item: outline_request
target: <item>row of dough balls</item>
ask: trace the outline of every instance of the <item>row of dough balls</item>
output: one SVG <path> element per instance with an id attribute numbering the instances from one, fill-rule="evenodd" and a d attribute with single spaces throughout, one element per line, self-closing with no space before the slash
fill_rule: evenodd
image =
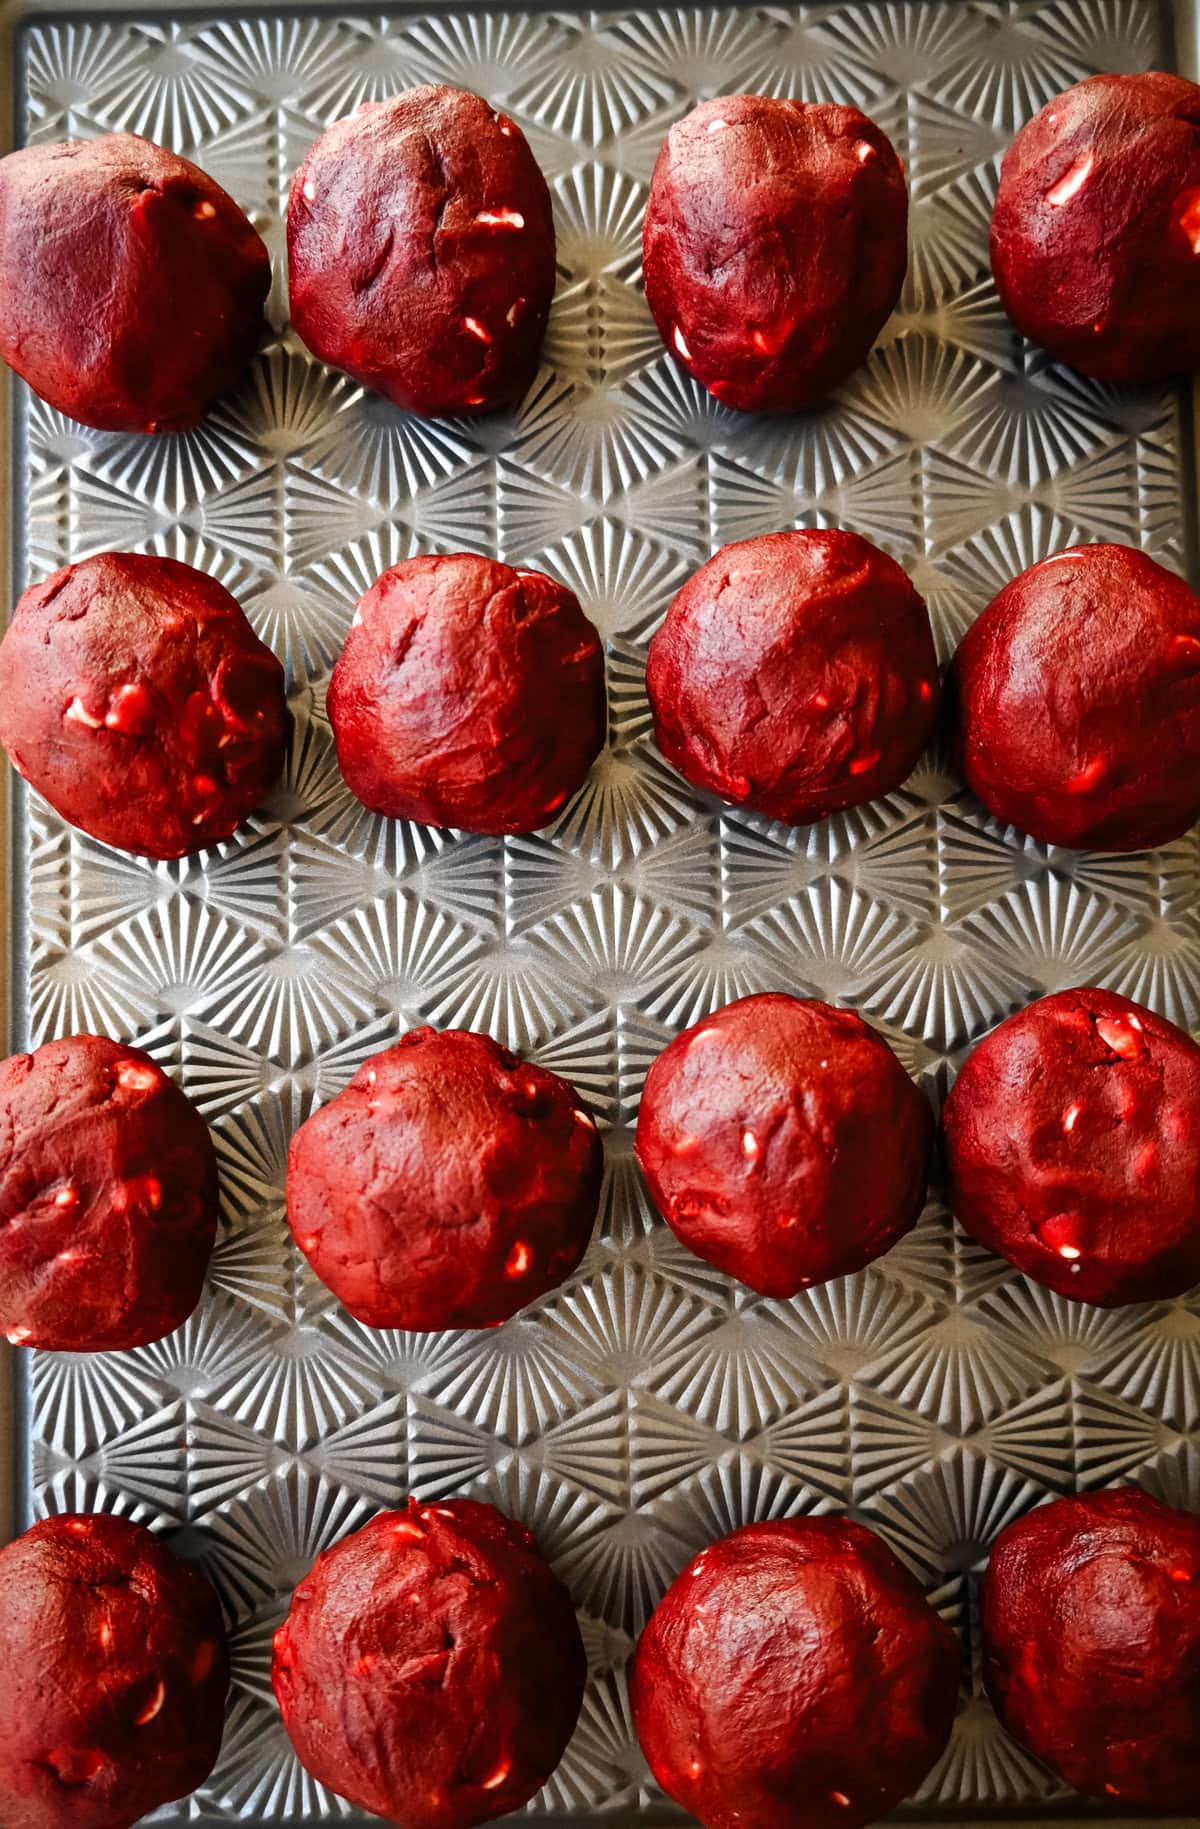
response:
<path id="1" fill-rule="evenodd" d="M 1046 843 L 1093 850 L 1146 851 L 1180 837 L 1200 814 L 1200 601 L 1184 581 L 1132 547 L 1099 544 L 1063 550 L 1019 573 L 977 617 L 941 683 L 926 606 L 897 562 L 857 534 L 824 528 L 770 534 L 722 548 L 680 588 L 650 645 L 645 680 L 660 752 L 693 785 L 725 802 L 798 826 L 888 795 L 905 781 L 944 715 L 947 733 L 966 780 L 992 815 Z M 283 670 L 228 591 L 208 574 L 156 554 L 100 553 L 26 590 L 1 643 L 0 739 L 13 765 L 65 818 L 98 840 L 134 853 L 173 859 L 225 841 L 272 790 L 285 764 L 288 724 Z M 608 730 L 603 643 L 571 590 L 545 574 L 462 553 L 410 558 L 385 571 L 358 603 L 325 699 L 342 775 L 372 812 L 452 829 L 504 835 L 551 826 L 586 780 Z"/>
<path id="2" fill-rule="evenodd" d="M 478 96 L 446 86 L 412 89 L 336 122 L 312 145 L 291 186 L 287 217 L 290 312 L 295 329 L 314 354 L 413 412 L 429 415 L 483 414 L 519 397 L 534 376 L 554 290 L 556 245 L 550 191 L 520 128 Z M 902 164 L 881 128 L 852 106 L 735 94 L 703 102 L 668 132 L 654 170 L 642 237 L 646 297 L 668 351 L 718 399 L 744 411 L 794 411 L 812 406 L 862 362 L 898 300 L 907 264 L 907 193 Z M 257 344 L 271 271 L 266 247 L 234 200 L 192 163 L 133 134 L 23 148 L 0 162 L 0 353 L 53 407 L 100 429 L 155 433 L 187 429 L 238 376 Z M 1017 136 L 1004 160 L 991 231 L 992 268 L 1003 301 L 1018 329 L 1079 370 L 1111 382 L 1145 382 L 1197 367 L 1200 348 L 1200 88 L 1172 74 L 1096 75 L 1053 99 Z"/>
<path id="3" fill-rule="evenodd" d="M 309 1116 L 290 1141 L 285 1204 L 293 1238 L 315 1273 L 364 1326 L 425 1332 L 497 1326 L 562 1283 L 579 1265 L 595 1227 L 604 1157 L 596 1122 L 572 1086 L 479 1033 L 423 1027 L 363 1063 L 344 1090 Z M 912 1229 L 925 1204 L 934 1132 L 932 1109 L 885 1040 L 853 1011 L 777 992 L 729 1003 L 672 1040 L 649 1069 L 639 1110 L 635 1152 L 659 1211 L 689 1250 L 762 1295 L 780 1300 L 869 1265 Z M 1108 991 L 1080 988 L 1041 999 L 1001 1024 L 970 1054 L 945 1104 L 943 1126 L 950 1206 L 970 1233 L 1041 1284 L 1073 1299 L 1110 1307 L 1177 1297 L 1200 1282 L 1200 1046 L 1154 1012 Z M 181 1326 L 198 1302 L 218 1224 L 217 1160 L 206 1124 L 184 1093 L 145 1053 L 102 1037 L 71 1036 L 0 1063 L 0 1125 L 10 1142 L 0 1177 L 0 1328 L 12 1344 L 65 1352 L 142 1347 Z"/>
<path id="4" fill-rule="evenodd" d="M 843 1514 L 754 1522 L 707 1546 L 681 1572 L 648 1621 L 628 1668 L 633 1725 L 658 1784 L 709 1829 L 862 1829 L 915 1791 L 947 1746 L 959 1698 L 964 1658 L 957 1637 L 880 1536 Z M 298 1585 L 274 1642 L 272 1679 L 284 1726 L 305 1769 L 353 1806 L 412 1829 L 466 1829 L 518 1809 L 552 1777 L 580 1715 L 588 1662 L 572 1599 L 524 1527 L 484 1502 L 449 1499 L 382 1514 L 323 1552 Z M 220 1749 L 229 1666 L 219 1603 L 212 1586 L 141 1525 L 106 1513 L 49 1517 L 0 1552 L 0 1629 L 7 1656 L 0 1687 L 0 1812 L 7 1829 L 121 1829 L 205 1781 Z M 1190 1811 L 1200 1806 L 1200 1521 L 1131 1487 L 1057 1499 L 1006 1526 L 991 1549 L 980 1609 L 984 1682 L 1008 1732 L 1081 1793 L 1134 1808 Z"/>

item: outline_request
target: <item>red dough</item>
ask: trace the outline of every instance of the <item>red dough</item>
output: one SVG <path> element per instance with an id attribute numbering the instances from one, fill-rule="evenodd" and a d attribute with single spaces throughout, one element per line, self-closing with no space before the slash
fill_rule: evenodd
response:
<path id="1" fill-rule="evenodd" d="M 283 670 L 272 652 L 257 639 L 238 603 L 214 578 L 172 559 L 132 553 L 105 553 L 61 570 L 20 597 L 0 648 L 5 687 L 0 697 L 0 739 L 13 765 L 61 816 L 93 837 L 125 851 L 160 858 L 177 858 L 226 839 L 269 792 L 285 765 L 287 719 Z"/>
<path id="2" fill-rule="evenodd" d="M 314 1271 L 357 1319 L 372 1327 L 430 1330 L 495 1326 L 561 1282 L 579 1263 L 589 1239 L 598 1203 L 604 1153 L 593 1121 L 566 1081 L 509 1053 L 487 1035 L 419 1028 L 361 1066 L 345 1090 L 309 1118 L 293 1136 L 288 1158 L 288 1224 Z"/>
<path id="3" fill-rule="evenodd" d="M 370 809 L 390 817 L 495 834 L 527 832 L 545 826 L 581 786 L 605 739 L 604 649 L 570 590 L 539 572 L 514 570 L 503 563 L 467 554 L 413 557 L 385 571 L 359 603 L 341 655 L 334 668 L 327 699 L 341 770 L 353 793 Z"/>
<path id="4" fill-rule="evenodd" d="M 655 1200 L 676 1235 L 696 1254 L 765 1295 L 790 1298 L 803 1287 L 852 1273 L 883 1253 L 914 1225 L 923 1205 L 933 1122 L 928 1104 L 884 1040 L 851 1011 L 783 994 L 761 994 L 733 1002 L 675 1038 L 658 1057 L 647 1076 L 638 1118 L 636 1153 Z"/>
<path id="5" fill-rule="evenodd" d="M 423 415 L 483 413 L 519 397 L 533 379 L 554 290 L 556 245 L 549 189 L 520 128 L 475 95 L 449 86 L 424 86 L 363 107 L 318 138 L 292 182 L 287 217 L 291 316 L 294 327 L 313 353 L 409 410 Z"/>
<path id="6" fill-rule="evenodd" d="M 587 1660 L 569 1594 L 542 1559 L 530 1532 L 484 1503 L 454 1500 L 381 1515 L 322 1554 L 293 1596 L 290 1613 L 275 1637 L 273 1681 L 284 1724 L 301 1762 L 314 1777 L 357 1807 L 388 1818 L 408 1829 L 463 1829 L 515 1811 L 543 1786 L 562 1756 L 580 1712 Z"/>
<path id="7" fill-rule="evenodd" d="M 12 1343 L 65 1351 L 125 1350 L 157 1340 L 182 1324 L 199 1301 L 218 1218 L 216 1158 L 207 1126 L 183 1091 L 142 1051 L 103 1038 L 80 1034 L 0 1062 L 0 1329 Z"/>
<path id="8" fill-rule="evenodd" d="M 219 1751 L 229 1674 L 218 1598 L 205 1576 L 176 1559 L 146 1528 L 123 1518 L 98 1514 L 55 1516 L 38 1523 L 0 1552 L 0 1642 L 5 1650 L 0 1679 L 0 1817 L 5 1829 L 126 1829 L 151 1810 L 190 1793 L 208 1777 Z"/>
<path id="9" fill-rule="evenodd" d="M 688 780 L 726 799 L 792 824 L 806 824 L 889 793 L 908 777 L 931 733 L 940 699 L 936 657 L 926 607 L 898 564 L 862 537 L 834 529 L 762 536 L 723 548 L 683 585 L 650 645 L 646 679 L 660 749 Z"/>
<path id="10" fill-rule="evenodd" d="M 954 666 L 962 769 L 970 786 L 991 813 L 1046 844 L 1132 852 L 1162 845 L 1184 834 L 1200 814 L 1200 600 L 1179 577 L 1130 547 L 1100 544 L 1069 549 L 1024 570 L 989 604 L 961 642 Z"/>
<path id="11" fill-rule="evenodd" d="M 951 1206 L 967 1232 L 1038 1282 L 1068 1297 L 1107 1307 L 1176 1296 L 1200 1282 L 1200 1047 L 1174 1025 L 1127 998 L 1096 989 L 1075 989 L 1042 998 L 998 1026 L 969 1056 L 945 1104 L 944 1126 Z"/>
<path id="12" fill-rule="evenodd" d="M 812 406 L 861 364 L 898 300 L 907 264 L 907 195 L 902 167 L 884 131 L 853 107 L 735 94 L 704 101 L 671 129 L 658 155 L 644 224 L 643 259 L 647 300 L 665 345 L 683 368 L 725 404 L 750 412 L 791 411 Z"/>
<path id="13" fill-rule="evenodd" d="M 51 406 L 83 424 L 111 431 L 177 432 L 195 425 L 213 400 L 236 380 L 257 347 L 271 275 L 266 246 L 238 206 L 212 179 L 190 162 L 133 134 L 117 133 L 91 139 L 26 147 L 0 160 L 0 356 Z"/>
<path id="14" fill-rule="evenodd" d="M 1017 328 L 1059 360 L 1086 374 L 1114 383 L 1145 383 L 1200 366 L 1200 87 L 1173 74 L 1141 73 L 1095 75 L 1056 97 L 1022 128 L 1004 158 L 991 231 L 991 264 L 1003 304 Z"/>
<path id="15" fill-rule="evenodd" d="M 1005 1528 L 994 1545 L 980 1598 L 985 1682 L 1006 1729 L 1076 1790 L 1128 1810 L 1200 1810 L 1200 1518 L 1164 1505 L 1138 1489 L 1125 1488 L 1056 1499 Z"/>
<path id="16" fill-rule="evenodd" d="M 755 1523 L 734 1531 L 696 1556 L 668 1591 L 641 1636 L 630 1670 L 630 1694 L 636 1730 L 657 1782 L 708 1829 L 859 1829 L 892 1809 L 920 1783 L 948 1741 L 956 1706 L 960 1658 L 955 1635 L 928 1604 L 919 1586 L 879 1536 L 842 1516 Z"/>

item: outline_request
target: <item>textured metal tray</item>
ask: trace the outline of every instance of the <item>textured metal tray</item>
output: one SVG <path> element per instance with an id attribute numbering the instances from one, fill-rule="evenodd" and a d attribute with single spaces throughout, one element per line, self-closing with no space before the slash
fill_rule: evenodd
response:
<path id="1" fill-rule="evenodd" d="M 779 987 L 856 1002 L 937 1097 L 972 1040 L 1038 992 L 1094 979 L 1200 1026 L 1199 848 L 1193 837 L 1150 857 L 1080 858 L 1039 847 L 987 820 L 936 754 L 899 794 L 803 833 L 699 799 L 656 756 L 643 688 L 644 647 L 675 588 L 718 542 L 791 525 L 851 525 L 900 557 L 930 601 L 942 655 L 1007 576 L 1062 543 L 1128 540 L 1182 570 L 1193 557 L 1190 404 L 1179 391 L 1113 391 L 1053 368 L 1011 334 L 988 278 L 985 231 L 1000 153 L 1021 119 L 1086 71 L 1172 63 L 1170 8 L 1129 0 L 972 4 L 858 4 L 601 13 L 276 11 L 27 17 L 14 40 L 18 139 L 134 128 L 198 159 L 251 210 L 281 266 L 280 199 L 310 139 L 361 100 L 429 79 L 476 87 L 523 123 L 555 189 L 562 273 L 541 375 L 517 413 L 477 424 L 412 422 L 310 359 L 288 330 L 281 276 L 270 307 L 274 332 L 244 385 L 191 437 L 154 440 L 90 434 L 14 389 L 14 584 L 105 547 L 156 548 L 216 572 L 288 664 L 296 729 L 287 783 L 236 840 L 194 861 L 153 866 L 73 834 L 17 785 L 13 813 L 12 1044 L 88 1028 L 136 1039 L 180 1077 L 216 1129 L 227 1215 L 204 1303 L 190 1324 L 160 1346 L 112 1357 L 21 1356 L 16 1375 L 17 1522 L 64 1507 L 115 1508 L 170 1530 L 212 1570 L 232 1622 L 234 1684 L 224 1753 L 209 1786 L 162 1817 L 328 1822 L 347 1814 L 292 1758 L 269 1696 L 269 1641 L 293 1583 L 318 1549 L 406 1493 L 486 1496 L 527 1520 L 575 1592 L 593 1671 L 577 1739 L 535 1810 L 575 1822 L 668 1817 L 633 1744 L 621 1669 L 646 1611 L 692 1550 L 747 1518 L 850 1506 L 893 1542 L 964 1637 L 973 1693 L 916 1810 L 956 1818 L 1078 1810 L 999 1730 L 978 1692 L 973 1582 L 991 1536 L 1044 1493 L 1134 1478 L 1174 1500 L 1200 1504 L 1200 1300 L 1104 1314 L 1040 1292 L 957 1234 L 935 1200 L 913 1236 L 867 1272 L 784 1303 L 755 1298 L 685 1253 L 650 1210 L 631 1161 L 631 1128 L 645 1066 L 674 1030 L 736 994 Z M 537 1308 L 490 1335 L 377 1335 L 349 1321 L 289 1247 L 281 1211 L 290 1130 L 399 1029 L 421 1021 L 482 1027 L 576 1081 L 606 1123 L 609 1170 L 598 1233 L 580 1273 Z M 912 259 L 901 307 L 866 367 L 823 412 L 758 423 L 717 407 L 662 352 L 639 288 L 639 233 L 650 167 L 665 129 L 699 96 L 739 88 L 854 101 L 880 120 L 906 161 L 912 189 Z M 464 547 L 547 568 L 575 587 L 609 643 L 612 743 L 583 793 L 547 834 L 498 842 L 387 824 L 362 811 L 339 781 L 323 693 L 354 599 L 384 565 L 411 551 Z"/>

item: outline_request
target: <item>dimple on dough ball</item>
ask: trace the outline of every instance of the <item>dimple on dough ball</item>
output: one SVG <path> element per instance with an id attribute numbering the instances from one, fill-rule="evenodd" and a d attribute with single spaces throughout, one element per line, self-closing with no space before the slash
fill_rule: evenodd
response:
<path id="1" fill-rule="evenodd" d="M 978 617 L 959 646 L 951 674 L 959 757 L 968 784 L 992 814 L 1043 842 L 1073 848 L 1126 852 L 1154 848 L 1182 836 L 1200 815 L 1200 600 L 1182 579 L 1132 547 L 1099 544 L 1072 548 L 1038 562 L 1012 580 Z"/>
<path id="2" fill-rule="evenodd" d="M 984 1678 L 1004 1727 L 1069 1785 L 1122 1811 L 1200 1812 L 1200 1518 L 1165 1505 L 1134 1487 L 1061 1497 L 1025 1515 L 1002 1531 L 993 1548 L 980 1595 Z"/>
<path id="3" fill-rule="evenodd" d="M 359 602 L 326 698 L 342 773 L 353 793 L 371 810 L 388 816 L 491 834 L 524 833 L 548 825 L 583 783 L 606 735 L 603 645 L 572 592 L 546 575 L 465 553 L 408 558 L 384 572 Z"/>
<path id="4" fill-rule="evenodd" d="M 239 604 L 217 580 L 177 560 L 144 554 L 104 553 L 62 569 L 21 596 L 0 647 L 6 689 L 0 696 L 0 739 L 14 767 L 72 825 L 118 849 L 156 858 L 178 858 L 227 839 L 268 794 L 284 767 L 288 722 L 283 670 L 275 655 L 256 637 Z"/>
<path id="5" fill-rule="evenodd" d="M 766 1296 L 791 1297 L 804 1287 L 853 1272 L 879 1256 L 914 1225 L 923 1205 L 933 1125 L 930 1107 L 885 1041 L 853 1012 L 777 992 L 734 1001 L 679 1035 L 659 1055 L 648 1073 L 638 1115 L 636 1153 L 654 1198 L 675 1234 L 696 1254 Z"/>
<path id="6" fill-rule="evenodd" d="M 52 407 L 89 427 L 126 432 L 177 432 L 194 426 L 214 399 L 236 380 L 258 345 L 271 264 L 263 241 L 233 199 L 196 165 L 136 135 L 116 132 L 87 140 L 28 146 L 0 160 L 0 356 Z"/>
<path id="7" fill-rule="evenodd" d="M 666 1593 L 639 1639 L 629 1675 L 635 1729 L 655 1777 L 665 1791 L 709 1829 L 860 1829 L 896 1806 L 918 1786 L 947 1743 L 956 1707 L 961 1658 L 955 1636 L 929 1604 L 917 1583 L 878 1535 L 845 1517 L 831 1516 L 755 1523 L 736 1530 L 699 1554 Z"/>
<path id="8" fill-rule="evenodd" d="M 291 316 L 294 327 L 313 353 L 406 409 L 424 415 L 477 415 L 520 397 L 535 374 L 555 283 L 555 237 L 549 188 L 520 128 L 477 96 L 450 86 L 423 86 L 363 107 L 328 130 L 312 145 L 290 188 L 287 221 Z"/>
<path id="9" fill-rule="evenodd" d="M 216 1158 L 208 1128 L 186 1095 L 144 1052 L 101 1037 L 78 1034 L 0 1062 L 0 1329 L 12 1343 L 69 1352 L 125 1350 L 159 1339 L 182 1324 L 198 1303 L 216 1231 L 218 1215 Z"/>
<path id="10" fill-rule="evenodd" d="M 1094 75 L 1057 96 L 1021 129 L 1005 156 L 991 227 L 991 264 L 1002 302 L 1016 327 L 1062 363 L 1111 383 L 1147 383 L 1200 367 L 1200 87 L 1172 73 Z"/>
<path id="11" fill-rule="evenodd" d="M 705 101 L 670 129 L 655 166 L 643 232 L 643 260 L 647 300 L 665 345 L 682 367 L 723 403 L 750 412 L 794 411 L 814 405 L 862 363 L 898 300 L 907 265 L 907 193 L 901 164 L 883 130 L 852 106 L 733 94 Z"/>
<path id="12" fill-rule="evenodd" d="M 364 1062 L 344 1091 L 309 1117 L 292 1138 L 288 1161 L 287 1209 L 293 1236 L 315 1272 L 357 1319 L 373 1327 L 430 1330 L 495 1326 L 561 1282 L 578 1264 L 588 1243 L 598 1204 L 604 1153 L 593 1120 L 564 1079 L 512 1055 L 487 1035 L 422 1028 L 408 1032 L 395 1047 Z"/>
<path id="13" fill-rule="evenodd" d="M 275 1637 L 273 1681 L 284 1724 L 302 1764 L 319 1781 L 355 1806 L 412 1829 L 463 1829 L 515 1811 L 538 1791 L 557 1766 L 579 1716 L 587 1663 L 570 1595 L 543 1560 L 529 1531 L 485 1503 L 453 1500 L 381 1515 L 322 1554 L 295 1592 L 287 1619 Z"/>
<path id="14" fill-rule="evenodd" d="M 729 801 L 792 824 L 807 824 L 891 792 L 908 777 L 930 737 L 940 701 L 937 662 L 926 606 L 897 562 L 858 535 L 838 530 L 799 530 L 763 536 L 723 547 L 683 585 L 650 645 L 646 679 L 658 744 L 667 760 L 689 780 Z"/>
<path id="15" fill-rule="evenodd" d="M 1175 1297 L 1200 1282 L 1200 1047 L 1175 1025 L 1123 996 L 1097 989 L 1073 989 L 1039 999 L 992 1031 L 969 1055 L 943 1108 L 950 1205 L 967 1232 L 1038 1282 L 1062 1295 L 1106 1307 Z"/>
<path id="16" fill-rule="evenodd" d="M 186 1796 L 208 1777 L 221 1746 L 228 1668 L 219 1602 L 207 1577 L 178 1560 L 145 1526 L 108 1514 L 50 1516 L 0 1551 L 0 1642 L 5 1650 L 0 1679 L 0 1817 L 5 1829 L 125 1829 L 164 1804 Z"/>

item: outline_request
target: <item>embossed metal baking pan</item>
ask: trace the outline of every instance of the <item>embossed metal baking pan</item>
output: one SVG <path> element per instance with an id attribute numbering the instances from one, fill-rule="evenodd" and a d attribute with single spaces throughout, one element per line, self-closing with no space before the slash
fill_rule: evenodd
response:
<path id="1" fill-rule="evenodd" d="M 912 1237 L 863 1273 L 782 1303 L 753 1296 L 684 1252 L 650 1209 L 631 1160 L 631 1131 L 645 1067 L 673 1031 L 736 994 L 778 987 L 854 1002 L 880 1025 L 936 1100 L 974 1038 L 1041 991 L 1098 980 L 1200 1027 L 1200 851 L 1194 836 L 1149 857 L 1081 857 L 1040 847 L 989 820 L 936 753 L 898 794 L 805 832 L 699 798 L 655 754 L 642 680 L 646 643 L 679 583 L 720 542 L 791 525 L 847 524 L 894 552 L 929 599 L 942 655 L 1011 573 L 1068 541 L 1127 540 L 1182 570 L 1193 562 L 1192 406 L 1183 390 L 1118 391 L 1055 368 L 1010 331 L 987 273 L 987 223 L 1000 155 L 1016 127 L 1052 94 L 1092 69 L 1192 65 L 1170 8 L 1136 0 L 846 1 L 842 4 L 600 12 L 229 10 L 9 14 L 16 141 L 134 128 L 198 160 L 250 210 L 277 262 L 271 334 L 245 382 L 189 437 L 150 439 L 89 433 L 13 388 L 12 589 L 99 548 L 155 548 L 215 572 L 287 663 L 296 728 L 287 782 L 235 840 L 195 860 L 156 866 L 74 834 L 15 782 L 11 818 L 11 1045 L 87 1028 L 137 1040 L 183 1081 L 216 1130 L 226 1213 L 205 1301 L 189 1325 L 158 1346 L 106 1357 L 14 1355 L 15 1526 L 62 1507 L 114 1508 L 168 1530 L 212 1571 L 229 1613 L 234 1675 L 224 1755 L 206 1788 L 159 1819 L 327 1824 L 348 1814 L 295 1763 L 269 1695 L 269 1642 L 292 1585 L 318 1549 L 403 1495 L 475 1494 L 525 1518 L 577 1597 L 593 1669 L 578 1736 L 534 1811 L 570 1823 L 675 1820 L 648 1778 L 630 1729 L 622 1668 L 646 1611 L 692 1551 L 744 1519 L 849 1507 L 888 1537 L 962 1635 L 969 1692 L 950 1747 L 912 1809 L 951 1821 L 1082 1814 L 998 1728 L 979 1692 L 974 1580 L 996 1529 L 1047 1493 L 1134 1479 L 1173 1500 L 1200 1504 L 1200 1299 L 1101 1313 L 1038 1290 L 958 1234 L 935 1199 Z M 372 1332 L 350 1321 L 288 1246 L 282 1211 L 285 1146 L 294 1126 L 400 1029 L 424 1021 L 484 1028 L 575 1081 L 604 1122 L 609 1176 L 593 1247 L 569 1284 L 495 1333 L 416 1336 Z M 522 122 L 555 192 L 561 274 L 542 371 L 519 411 L 473 424 L 410 420 L 310 358 L 286 327 L 280 210 L 290 176 L 313 137 L 361 101 L 429 80 L 478 89 Z M 905 160 L 912 191 L 912 254 L 902 304 L 868 363 L 823 410 L 798 419 L 752 420 L 724 410 L 683 377 L 661 348 L 639 287 L 639 235 L 651 165 L 665 130 L 700 96 L 738 89 L 853 101 L 880 121 Z M 574 586 L 608 642 L 612 742 L 585 789 L 547 833 L 502 842 L 388 823 L 364 813 L 340 783 L 322 703 L 354 599 L 385 565 L 412 551 L 467 547 L 546 568 Z"/>

